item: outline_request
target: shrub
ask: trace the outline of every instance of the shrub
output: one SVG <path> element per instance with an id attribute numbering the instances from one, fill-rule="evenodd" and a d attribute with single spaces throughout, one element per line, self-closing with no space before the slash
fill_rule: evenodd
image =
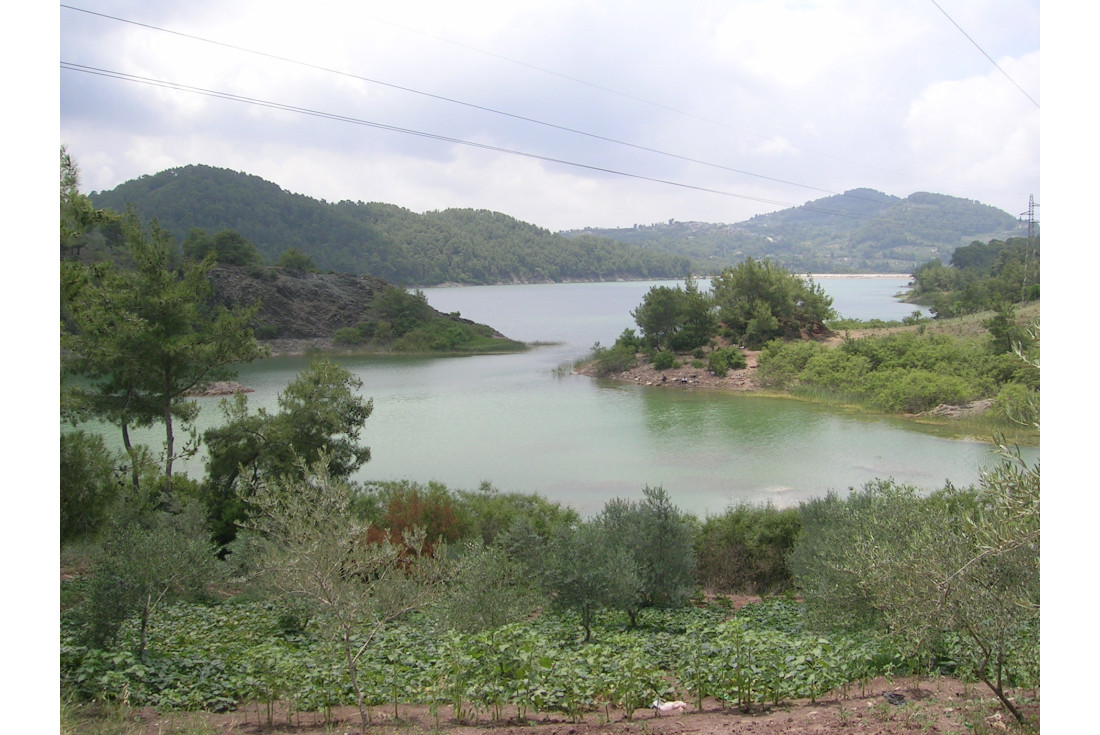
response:
<path id="1" fill-rule="evenodd" d="M 764 505 L 741 503 L 726 510 L 723 515 L 707 517 L 696 537 L 697 576 L 701 586 L 711 591 L 730 593 L 774 593 L 786 590 L 791 585 L 791 575 L 787 562 L 801 526 L 797 508 L 779 509 L 770 504 Z"/>
<path id="2" fill-rule="evenodd" d="M 916 413 L 928 410 L 942 404 L 959 405 L 969 402 L 974 396 L 974 391 L 963 378 L 922 370 L 891 369 L 874 373 L 867 381 L 872 397 L 872 403 L 881 410 L 893 413 L 897 412 Z"/>
<path id="3" fill-rule="evenodd" d="M 667 351 L 658 352 L 653 359 L 653 367 L 657 370 L 667 370 L 678 366 L 678 362 L 674 353 Z"/>
<path id="4" fill-rule="evenodd" d="M 817 342 L 805 341 L 786 343 L 780 340 L 773 340 L 765 345 L 758 359 L 757 379 L 762 385 L 781 389 L 789 387 L 797 381 L 801 372 L 814 356 L 824 352 L 827 348 Z"/>
<path id="5" fill-rule="evenodd" d="M 707 368 L 718 377 L 725 377 L 729 369 L 744 369 L 747 365 L 747 361 L 743 352 L 738 348 L 734 346 L 729 347 L 712 351 L 708 357 Z"/>
<path id="6" fill-rule="evenodd" d="M 359 327 L 347 327 L 336 330 L 334 334 L 333 339 L 336 344 L 355 345 L 361 344 L 367 339 Z"/>
<path id="7" fill-rule="evenodd" d="M 1039 397 L 1038 393 L 1019 383 L 1011 383 L 1002 387 L 994 400 L 991 410 L 996 416 L 1027 425 L 1039 424 Z"/>
<path id="8" fill-rule="evenodd" d="M 295 248 L 288 248 L 279 257 L 276 264 L 278 267 L 293 271 L 306 272 L 317 272 L 317 268 L 313 259 Z"/>
<path id="9" fill-rule="evenodd" d="M 618 342 L 611 348 L 602 348 L 597 344 L 594 350 L 593 360 L 596 376 L 603 377 L 622 372 L 637 366 L 637 357 L 633 348 Z"/>
<path id="10" fill-rule="evenodd" d="M 106 519 L 109 506 L 120 496 L 124 480 L 117 475 L 115 469 L 118 463 L 114 455 L 107 449 L 101 436 L 80 431 L 62 433 L 60 437 L 60 536 L 62 542 L 89 535 L 97 531 Z"/>
<path id="11" fill-rule="evenodd" d="M 838 349 L 820 351 L 809 359 L 798 377 L 802 383 L 841 392 L 859 394 L 865 390 L 865 381 L 870 368 L 869 360 L 861 355 L 854 355 Z"/>

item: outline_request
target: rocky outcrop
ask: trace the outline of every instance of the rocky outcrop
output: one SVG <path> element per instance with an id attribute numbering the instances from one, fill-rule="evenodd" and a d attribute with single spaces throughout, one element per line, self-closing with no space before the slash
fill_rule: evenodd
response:
<path id="1" fill-rule="evenodd" d="M 375 296 L 388 285 L 384 280 L 369 276 L 309 273 L 266 267 L 243 267 L 220 265 L 211 271 L 210 280 L 213 287 L 215 304 L 231 308 L 249 306 L 259 301 L 260 306 L 254 324 L 259 338 L 264 341 L 276 339 L 307 340 L 329 340 L 339 329 L 357 325 Z"/>
<path id="2" fill-rule="evenodd" d="M 215 381 L 200 388 L 187 393 L 188 396 L 224 396 L 233 395 L 237 393 L 247 393 L 254 392 L 254 389 L 233 381 Z"/>
<path id="3" fill-rule="evenodd" d="M 309 273 L 270 267 L 252 266 L 233 266 L 221 264 L 211 270 L 209 277 L 213 288 L 215 305 L 229 308 L 246 307 L 259 303 L 259 308 L 253 323 L 257 339 L 268 347 L 273 356 L 337 350 L 333 337 L 339 329 L 356 326 L 369 317 L 369 307 L 378 294 L 391 285 L 383 279 L 362 275 Z M 475 324 L 470 320 L 433 310 L 437 317 L 467 324 Z M 493 335 L 501 339 L 507 338 L 494 330 Z"/>

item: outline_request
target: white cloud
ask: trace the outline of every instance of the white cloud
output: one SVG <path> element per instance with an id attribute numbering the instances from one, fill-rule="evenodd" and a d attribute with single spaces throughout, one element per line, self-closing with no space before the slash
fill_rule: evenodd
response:
<path id="1" fill-rule="evenodd" d="M 1004 74 L 995 69 L 984 74 L 958 80 L 937 82 L 928 86 L 913 103 L 902 126 L 921 177 L 930 182 L 949 182 L 958 191 L 984 188 L 1017 197 L 1038 193 L 1039 152 L 1037 143 L 1039 132 L 1039 111 Z M 997 65 L 1025 90 L 1038 90 L 1039 54 L 1034 52 L 1019 59 L 1001 59 Z M 1008 203 L 1003 201 L 992 202 L 1004 206 Z M 1034 191 L 1025 191 L 1030 183 Z"/>
<path id="2" fill-rule="evenodd" d="M 242 48 L 234 49 L 62 8 L 61 59 L 382 124 L 738 195 L 727 196 L 463 146 L 418 136 L 61 70 L 61 135 L 81 164 L 86 188 L 105 189 L 171 164 L 203 163 L 259 174 L 290 190 L 322 198 L 383 200 L 414 209 L 462 206 L 496 209 L 553 229 L 691 219 L 733 221 L 782 206 L 751 199 L 794 204 L 863 185 L 902 196 L 919 189 L 951 193 L 1009 208 L 1038 187 L 1037 112 L 934 7 L 860 0 L 689 0 L 675 4 L 654 1 L 476 0 L 461 4 L 413 0 L 380 8 L 339 0 L 307 5 L 247 0 L 127 3 L 87 0 L 88 8 Z M 1029 89 L 1037 89 L 1038 47 L 1035 0 L 982 1 L 959 9 L 943 3 Z"/>

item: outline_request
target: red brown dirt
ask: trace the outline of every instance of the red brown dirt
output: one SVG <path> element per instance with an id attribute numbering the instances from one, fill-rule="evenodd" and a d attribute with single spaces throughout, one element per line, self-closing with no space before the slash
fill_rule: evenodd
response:
<path id="1" fill-rule="evenodd" d="M 854 735 L 892 735 L 904 733 L 978 733 L 1023 732 L 1009 713 L 980 685 L 963 683 L 953 679 L 896 678 L 880 679 L 828 694 L 814 702 L 804 699 L 756 708 L 750 712 L 722 708 L 716 700 L 704 700 L 701 710 L 689 702 L 686 711 L 662 715 L 653 710 L 637 710 L 629 720 L 620 710 L 589 712 L 577 723 L 558 713 L 537 715 L 522 723 L 505 711 L 503 720 L 493 721 L 484 713 L 474 721 L 454 722 L 448 708 L 442 708 L 437 718 L 424 706 L 399 706 L 395 720 L 392 707 L 373 708 L 367 735 L 418 735 L 425 732 L 446 735 L 695 735 L 765 735 L 847 733 Z M 141 735 L 197 730 L 206 733 L 250 735 L 349 735 L 362 732 L 356 708 L 346 707 L 333 711 L 327 721 L 320 713 L 290 713 L 277 707 L 269 725 L 265 706 L 260 705 L 222 714 L 202 713 L 159 714 L 150 709 L 134 710 L 134 723 Z M 1039 691 L 1017 693 L 1023 711 L 1038 733 L 1039 715 Z M 905 701 L 896 705 L 886 701 L 885 693 L 901 694 Z"/>

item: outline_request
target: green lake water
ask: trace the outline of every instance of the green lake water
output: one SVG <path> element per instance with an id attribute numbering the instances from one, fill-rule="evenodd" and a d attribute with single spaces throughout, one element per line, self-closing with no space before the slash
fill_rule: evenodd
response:
<path id="1" fill-rule="evenodd" d="M 596 341 L 609 346 L 623 329 L 633 326 L 630 314 L 653 283 L 609 283 L 502 286 L 424 289 L 432 307 L 492 325 L 510 338 L 546 344 L 521 354 L 434 358 L 388 357 L 342 358 L 338 361 L 363 380 L 363 393 L 375 402 L 362 436 L 373 455 L 355 479 L 439 481 L 454 489 L 476 489 L 484 480 L 503 491 L 537 492 L 589 515 L 613 497 L 639 498 L 645 485 L 663 485 L 679 508 L 696 514 L 719 513 L 731 503 L 771 501 L 781 506 L 885 477 L 928 489 L 976 483 L 983 468 L 996 461 L 989 444 L 949 439 L 896 418 L 868 416 L 794 400 L 627 385 L 563 373 L 554 369 L 584 356 Z M 916 308 L 892 299 L 906 279 L 821 278 L 842 316 L 899 320 Z M 305 358 L 274 358 L 241 368 L 238 380 L 257 391 L 249 395 L 250 406 L 276 409 L 276 395 L 309 360 Z M 203 398 L 200 429 L 218 422 L 218 398 Z M 189 473 L 201 474 L 201 456 L 187 463 Z M 160 436 L 150 431 L 143 439 L 154 446 Z M 1030 460 L 1039 457 L 1036 447 L 1024 453 Z"/>

